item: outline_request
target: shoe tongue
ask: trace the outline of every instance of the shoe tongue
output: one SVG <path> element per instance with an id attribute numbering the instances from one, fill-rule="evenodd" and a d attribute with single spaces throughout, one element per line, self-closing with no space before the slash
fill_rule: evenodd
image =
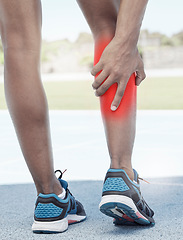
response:
<path id="1" fill-rule="evenodd" d="M 61 179 L 59 179 L 61 186 L 66 190 L 68 186 L 68 184 L 65 180 Z"/>
<path id="2" fill-rule="evenodd" d="M 134 176 L 134 181 L 138 183 L 138 174 L 136 170 L 134 169 L 133 168 Z"/>

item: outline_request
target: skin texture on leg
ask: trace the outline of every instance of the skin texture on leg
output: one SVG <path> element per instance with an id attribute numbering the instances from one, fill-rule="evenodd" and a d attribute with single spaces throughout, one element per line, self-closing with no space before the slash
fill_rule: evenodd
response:
<path id="1" fill-rule="evenodd" d="M 103 121 L 104 124 L 108 147 L 111 160 L 111 168 L 122 168 L 127 172 L 131 179 L 133 179 L 133 175 L 131 162 L 131 158 L 133 147 L 135 135 L 136 115 L 136 92 L 135 77 L 134 73 L 130 78 L 126 87 L 123 97 L 119 106 L 116 111 L 112 111 L 110 107 L 116 92 L 117 88 L 117 83 L 114 83 L 100 98 L 100 104 Z M 97 41 L 95 41 L 95 50 L 94 65 L 99 61 L 102 51 L 105 47 L 110 42 L 110 38 L 108 41 L 102 37 Z"/>
<path id="2" fill-rule="evenodd" d="M 5 88 L 5 94 L 8 107 L 18 138 L 23 154 L 34 181 L 37 189 L 37 193 L 54 193 L 59 194 L 63 191 L 59 182 L 54 175 L 52 149 L 51 144 L 49 121 L 47 102 L 41 81 L 40 72 L 40 59 L 41 37 L 41 27 L 42 23 L 41 8 L 41 2 L 38 0 L 18 0 L 14 1 L 10 0 L 0 0 L 0 29 L 4 52 L 5 63 L 4 66 Z"/>
<path id="3" fill-rule="evenodd" d="M 117 83 L 115 83 L 111 86 L 109 90 L 107 91 L 102 95 L 100 97 L 101 110 L 103 118 L 105 118 L 117 121 L 121 121 L 122 118 L 128 118 L 128 115 L 131 114 L 131 110 L 137 109 L 136 108 L 136 91 L 135 78 L 135 74 L 133 74 L 130 78 L 128 82 L 122 99 L 119 106 L 116 111 L 112 111 L 111 109 L 111 105 L 115 95 L 117 88 Z M 110 43 L 111 39 L 110 37 L 104 36 L 100 36 L 99 38 L 95 40 L 95 48 L 94 61 L 94 65 L 96 65 L 99 61 L 105 47 Z M 97 73 L 96 78 L 99 77 Z"/>
<path id="4" fill-rule="evenodd" d="M 100 98 L 100 103 L 103 120 L 109 152 L 111 160 L 111 168 L 120 168 L 124 169 L 132 180 L 134 177 L 131 162 L 131 158 L 133 147 L 135 135 L 136 111 L 136 96 L 135 75 L 133 74 L 130 78 L 125 91 L 124 95 L 119 107 L 115 112 L 111 111 L 110 107 L 113 99 L 116 92 L 117 87 L 117 83 L 113 84 Z M 93 34 L 95 45 L 95 50 L 94 65 L 98 62 L 101 56 L 103 51 L 113 38 L 115 33 L 117 16 L 119 7 L 119 1 L 107 1 L 107 5 L 105 0 L 98 1 L 94 0 L 90 1 L 80 0 L 78 2 L 81 8 L 90 27 Z"/>

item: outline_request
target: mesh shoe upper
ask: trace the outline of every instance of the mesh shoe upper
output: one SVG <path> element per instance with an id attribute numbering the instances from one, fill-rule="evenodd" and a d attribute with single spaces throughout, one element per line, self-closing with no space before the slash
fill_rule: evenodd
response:
<path id="1" fill-rule="evenodd" d="M 102 196 L 109 195 L 123 195 L 128 197 L 132 199 L 139 211 L 143 213 L 144 215 L 150 217 L 151 219 L 154 214 L 153 210 L 150 208 L 143 198 L 141 194 L 139 180 L 139 178 L 137 173 L 134 169 L 134 181 L 131 181 L 131 180 L 123 169 L 109 169 L 107 173 L 104 181 L 103 190 Z"/>
<path id="2" fill-rule="evenodd" d="M 79 216 L 86 216 L 85 210 L 84 209 L 82 205 L 79 201 L 75 200 L 74 196 L 71 193 L 68 188 L 68 183 L 62 179 L 59 178 L 60 183 L 62 187 L 66 190 L 66 194 L 65 199 L 63 199 L 59 198 L 56 194 L 44 194 L 40 193 L 38 196 L 36 203 L 34 217 L 35 220 L 44 222 L 49 221 L 54 221 L 61 220 L 67 216 L 69 214 L 76 214 Z"/>

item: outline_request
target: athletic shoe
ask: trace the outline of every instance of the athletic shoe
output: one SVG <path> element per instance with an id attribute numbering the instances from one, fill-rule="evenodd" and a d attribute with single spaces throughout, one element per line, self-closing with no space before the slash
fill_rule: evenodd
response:
<path id="1" fill-rule="evenodd" d="M 60 170 L 61 176 L 57 179 L 59 180 L 62 187 L 66 190 L 66 194 L 65 199 L 63 199 L 59 198 L 56 194 L 44 194 L 40 193 L 38 196 L 35 206 L 34 218 L 34 222 L 32 226 L 32 229 L 34 233 L 57 233 L 66 231 L 68 228 L 68 224 L 71 224 L 80 222 L 85 220 L 86 218 L 86 214 L 84 209 L 82 205 L 79 201 L 75 200 L 74 196 L 71 193 L 68 188 L 68 183 L 60 178 L 63 176 Z"/>
<path id="2" fill-rule="evenodd" d="M 114 224 L 120 224 L 127 223 L 125 219 L 130 223 L 134 222 L 143 225 L 147 225 L 155 223 L 153 218 L 154 212 L 147 204 L 143 198 L 141 194 L 140 189 L 139 177 L 136 171 L 134 169 L 134 181 L 131 180 L 123 169 L 109 169 L 106 175 L 104 182 L 103 188 L 102 199 L 99 206 L 101 212 L 108 216 L 115 218 Z"/>
<path id="3" fill-rule="evenodd" d="M 113 220 L 113 224 L 116 225 L 120 225 L 133 226 L 137 226 L 138 224 L 132 219 L 127 216 L 128 215 L 122 214 L 124 215 L 120 218 L 114 218 Z"/>

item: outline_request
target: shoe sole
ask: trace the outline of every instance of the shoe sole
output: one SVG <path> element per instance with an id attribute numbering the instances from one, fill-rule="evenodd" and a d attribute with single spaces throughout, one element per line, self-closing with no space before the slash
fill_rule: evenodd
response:
<path id="1" fill-rule="evenodd" d="M 126 196 L 118 195 L 106 195 L 108 196 L 103 196 L 99 206 L 100 211 L 106 215 L 114 218 L 119 220 L 119 219 L 123 217 L 123 214 L 127 215 L 128 217 L 132 219 L 137 223 L 143 225 L 155 224 L 154 223 L 153 218 L 151 222 L 147 217 L 146 217 L 142 215 L 137 208 L 132 199 Z"/>
<path id="2" fill-rule="evenodd" d="M 121 218 L 114 218 L 113 220 L 113 224 L 117 226 L 118 225 L 133 226 L 137 226 L 137 224 L 133 219 L 127 220 L 127 219 L 123 217 Z"/>
<path id="3" fill-rule="evenodd" d="M 34 221 L 32 227 L 32 231 L 35 233 L 60 233 L 64 232 L 68 229 L 68 225 L 78 223 L 84 221 L 86 218 L 86 216 L 81 216 L 74 214 L 68 214 L 67 217 L 61 220 L 54 221 L 48 222 Z"/>

